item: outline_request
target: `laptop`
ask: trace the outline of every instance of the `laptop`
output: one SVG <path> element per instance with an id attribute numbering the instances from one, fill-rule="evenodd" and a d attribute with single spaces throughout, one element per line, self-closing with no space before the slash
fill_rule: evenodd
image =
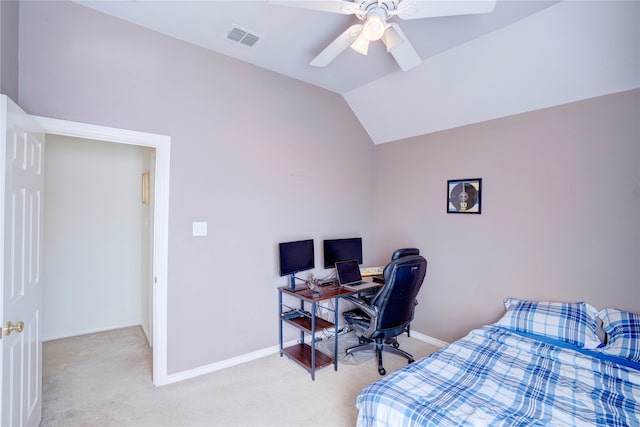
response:
<path id="1" fill-rule="evenodd" d="M 335 265 L 338 281 L 340 285 L 349 290 L 357 291 L 380 286 L 378 283 L 367 281 L 363 281 L 361 275 L 357 259 L 356 260 L 344 261 L 336 262 Z"/>

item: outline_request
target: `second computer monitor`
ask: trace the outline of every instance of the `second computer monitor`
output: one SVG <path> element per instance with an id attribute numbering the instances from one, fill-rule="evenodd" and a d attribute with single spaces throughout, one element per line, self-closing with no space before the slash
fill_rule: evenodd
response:
<path id="1" fill-rule="evenodd" d="M 362 239 L 358 237 L 359 238 L 348 238 L 324 240 L 323 244 L 324 252 L 324 268 L 334 268 L 336 262 L 350 260 L 357 260 L 359 265 L 363 263 L 362 250 Z"/>

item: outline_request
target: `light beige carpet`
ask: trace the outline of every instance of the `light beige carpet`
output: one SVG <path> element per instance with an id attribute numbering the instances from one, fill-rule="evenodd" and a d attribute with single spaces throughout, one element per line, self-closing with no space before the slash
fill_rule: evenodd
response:
<path id="1" fill-rule="evenodd" d="M 45 342 L 43 346 L 43 414 L 42 427 L 59 426 L 71 427 L 78 426 L 133 426 L 137 427 L 176 426 L 354 426 L 356 418 L 355 399 L 360 390 L 368 384 L 380 378 L 375 357 L 357 365 L 340 364 L 337 373 L 332 366 L 316 372 L 316 380 L 312 381 L 307 371 L 285 357 L 276 354 L 189 380 L 161 387 L 153 387 L 151 377 L 152 364 L 151 353 L 140 327 L 135 327 Z M 413 354 L 416 360 L 436 350 L 435 346 L 402 335 L 399 339 L 402 348 Z M 385 352 L 384 365 L 388 373 L 406 365 L 406 359 Z"/>

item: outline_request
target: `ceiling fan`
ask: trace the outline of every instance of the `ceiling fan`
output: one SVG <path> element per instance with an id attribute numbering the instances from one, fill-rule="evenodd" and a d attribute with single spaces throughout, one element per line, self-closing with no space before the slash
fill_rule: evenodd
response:
<path id="1" fill-rule="evenodd" d="M 309 64 L 314 66 L 323 67 L 327 65 L 349 46 L 362 55 L 367 55 L 370 42 L 381 40 L 403 71 L 407 71 L 421 63 L 421 59 L 399 26 L 393 22 L 388 22 L 389 18 L 397 17 L 404 20 L 449 16 L 487 13 L 492 12 L 497 0 L 338 0 L 270 0 L 271 4 L 315 10 L 356 16 L 362 23 L 354 24 L 341 34 L 316 57 Z"/>

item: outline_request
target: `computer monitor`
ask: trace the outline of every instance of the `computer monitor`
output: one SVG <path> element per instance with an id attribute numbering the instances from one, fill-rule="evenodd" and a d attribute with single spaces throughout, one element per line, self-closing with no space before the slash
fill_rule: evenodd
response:
<path id="1" fill-rule="evenodd" d="M 315 268 L 314 257 L 314 243 L 312 239 L 305 240 L 279 243 L 279 258 L 280 276 L 290 275 L 290 288 L 295 289 L 295 280 L 294 273 Z"/>
<path id="2" fill-rule="evenodd" d="M 359 265 L 363 263 L 362 250 L 362 238 L 357 238 L 352 238 L 332 239 L 324 240 L 323 244 L 324 254 L 324 268 L 334 268 L 337 261 L 357 260 Z"/>

